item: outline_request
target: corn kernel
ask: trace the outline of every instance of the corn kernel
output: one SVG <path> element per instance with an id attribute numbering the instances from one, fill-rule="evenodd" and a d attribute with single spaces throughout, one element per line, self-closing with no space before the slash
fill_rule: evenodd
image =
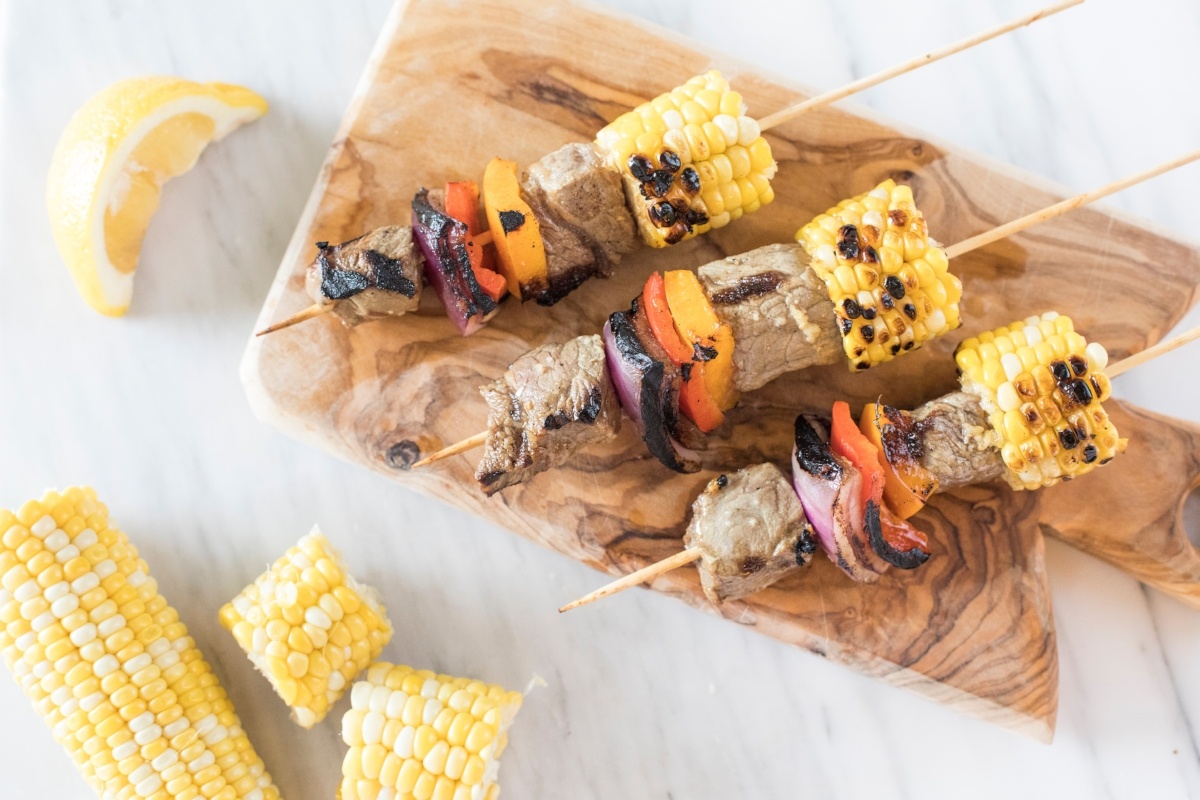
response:
<path id="1" fill-rule="evenodd" d="M 720 128 L 711 122 L 705 122 L 700 127 L 701 132 L 708 143 L 708 149 L 714 155 L 725 152 L 726 146 L 725 133 L 722 133 Z"/>

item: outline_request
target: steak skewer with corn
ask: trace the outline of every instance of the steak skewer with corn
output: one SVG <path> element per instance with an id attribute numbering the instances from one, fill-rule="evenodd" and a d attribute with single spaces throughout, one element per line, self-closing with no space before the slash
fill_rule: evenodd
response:
<path id="1" fill-rule="evenodd" d="M 796 418 L 790 480 L 773 464 L 761 464 L 712 479 L 694 502 L 682 552 L 622 578 L 560 609 L 568 610 L 653 579 L 658 574 L 697 561 L 704 593 L 713 604 L 739 599 L 769 586 L 808 562 L 819 547 L 852 580 L 874 583 L 889 566 L 914 570 L 932 556 L 926 536 L 909 522 L 935 492 L 1003 479 L 1013 490 L 1035 490 L 1078 478 L 1110 462 L 1127 448 L 1102 406 L 1111 394 L 1110 378 L 1149 358 L 1134 356 L 1109 368 L 1107 351 L 1077 334 L 1069 318 L 1049 311 L 965 340 L 955 352 L 962 388 L 907 412 L 880 404 L 869 404 L 855 421 L 846 403 L 834 403 L 832 419 L 803 414 Z M 1200 337 L 1199 328 L 1153 348 L 1157 355 Z"/>
<path id="2" fill-rule="evenodd" d="M 388 250 L 369 246 L 376 231 L 331 249 L 325 242 L 306 271 L 306 289 L 314 304 L 260 332 L 265 334 L 334 310 L 345 324 L 404 314 L 415 307 L 423 276 L 408 266 L 419 265 L 463 336 L 476 331 L 493 316 L 506 293 L 550 306 L 593 276 L 610 276 L 614 265 L 641 242 L 660 249 L 724 226 L 774 200 L 771 182 L 778 168 L 762 131 L 805 113 L 1083 2 L 1062 0 L 1054 5 L 770 115 L 761 124 L 749 115 L 741 97 L 716 70 L 700 75 L 626 113 L 599 131 L 592 144 L 567 144 L 521 172 L 515 163 L 495 158 L 486 166 L 481 187 L 469 182 L 447 183 L 444 197 L 419 192 L 414 199 L 412 229 L 406 243 L 389 227 Z"/>
<path id="3" fill-rule="evenodd" d="M 488 431 L 418 461 L 417 467 L 483 443 L 485 449 L 475 476 L 488 495 L 566 461 L 579 447 L 615 438 L 622 418 L 606 411 L 619 402 L 650 452 L 665 465 L 681 473 L 699 470 L 705 434 L 720 426 L 742 392 L 754 390 L 791 371 L 842 362 L 856 372 L 887 362 L 960 325 L 962 284 L 950 271 L 947 253 L 931 236 L 909 188 L 888 179 L 867 193 L 848 199 L 799 228 L 795 243 L 771 245 L 704 265 L 694 273 L 684 270 L 652 275 L 628 311 L 611 314 L 600 336 L 580 336 L 565 345 L 544 345 L 519 358 L 499 380 L 482 389 L 489 405 Z M 1024 229 L 1200 156 L 1198 152 L 1035 213 L 1002 228 L 1008 231 Z M 607 370 L 594 369 L 603 360 Z"/>

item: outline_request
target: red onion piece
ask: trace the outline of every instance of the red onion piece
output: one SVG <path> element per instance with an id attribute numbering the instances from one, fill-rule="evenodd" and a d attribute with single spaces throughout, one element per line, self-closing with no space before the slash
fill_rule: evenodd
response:
<path id="1" fill-rule="evenodd" d="M 449 317 L 463 336 L 468 336 L 482 328 L 499 307 L 482 289 L 475 278 L 466 246 L 468 231 L 467 225 L 446 215 L 430 203 L 427 190 L 421 188 L 412 201 L 412 229 L 424 258 L 424 274 L 442 302 Z"/>
<path id="2" fill-rule="evenodd" d="M 605 347 L 607 367 L 620 401 L 651 453 L 665 465 L 678 472 L 694 472 L 700 468 L 698 453 L 685 447 L 671 435 L 671 422 L 677 419 L 677 409 L 668 407 L 675 397 L 665 387 L 664 362 L 651 357 L 637 334 L 629 314 L 617 311 L 606 321 L 602 334 Z"/>
<path id="3" fill-rule="evenodd" d="M 828 442 L 828 429 L 823 420 L 801 414 L 795 422 L 795 443 L 792 456 L 793 486 L 822 547 L 830 559 L 852 579 L 861 582 L 873 582 L 887 566 L 871 550 L 866 526 L 866 511 L 862 499 L 862 476 L 852 464 L 831 451 Z"/>

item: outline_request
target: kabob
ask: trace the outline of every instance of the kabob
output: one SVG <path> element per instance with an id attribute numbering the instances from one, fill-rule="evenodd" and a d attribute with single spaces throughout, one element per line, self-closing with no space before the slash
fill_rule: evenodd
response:
<path id="1" fill-rule="evenodd" d="M 765 588 L 809 563 L 819 548 L 853 581 L 874 582 L 890 567 L 915 570 L 931 556 L 927 536 L 909 521 L 935 492 L 1003 480 L 1014 490 L 1035 490 L 1078 478 L 1107 463 L 1127 448 L 1101 404 L 1111 396 L 1111 378 L 1200 337 L 1200 326 L 1110 366 L 1104 346 L 1081 337 L 1068 317 L 1049 311 L 964 340 L 955 352 L 961 388 L 908 412 L 879 403 L 867 404 L 856 420 L 846 402 L 834 402 L 831 417 L 801 414 L 795 420 L 790 477 L 772 463 L 763 463 L 712 479 L 694 502 L 681 552 L 621 578 L 559 609 L 565 612 L 697 561 L 703 592 L 713 604 L 739 599 Z"/>
<path id="2" fill-rule="evenodd" d="M 1053 205 L 943 250 L 932 238 L 908 187 L 887 180 L 870 192 L 845 201 L 800 228 L 795 245 L 770 245 L 698 268 L 652 274 L 629 311 L 611 314 L 602 332 L 535 348 L 514 361 L 502 378 L 480 389 L 489 407 L 488 430 L 429 455 L 412 466 L 422 466 L 483 444 L 485 448 L 475 478 L 488 495 L 565 462 L 580 448 L 616 437 L 624 409 L 650 453 L 666 466 L 682 473 L 699 470 L 703 435 L 718 428 L 743 391 L 754 390 L 788 372 L 841 361 L 857 372 L 891 360 L 959 326 L 960 280 L 948 271 L 949 259 L 1051 219 L 1124 188 L 1200 158 L 1198 151 Z"/>
<path id="3" fill-rule="evenodd" d="M 522 176 L 514 162 L 496 158 L 486 166 L 481 187 L 470 181 L 449 182 L 443 190 L 420 190 L 413 199 L 411 226 L 388 225 L 341 244 L 317 242 L 318 254 L 306 271 L 305 289 L 313 304 L 259 332 L 261 336 L 330 313 L 347 325 L 406 314 L 418 308 L 423 285 L 429 283 L 462 336 L 473 334 L 495 315 L 506 295 L 551 306 L 592 277 L 611 275 L 614 266 L 641 243 L 660 249 L 724 226 L 774 200 L 771 181 L 778 169 L 763 132 L 798 116 L 1084 2 L 1063 0 L 1054 5 L 756 120 L 748 116 L 742 98 L 717 71 L 710 71 L 624 114 L 599 131 L 594 143 L 570 143 L 532 164 Z"/>

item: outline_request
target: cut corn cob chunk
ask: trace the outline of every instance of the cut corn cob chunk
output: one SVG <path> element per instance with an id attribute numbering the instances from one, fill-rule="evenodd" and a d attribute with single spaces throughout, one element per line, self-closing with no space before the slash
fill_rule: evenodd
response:
<path id="1" fill-rule="evenodd" d="M 717 71 L 711 71 L 624 114 L 598 132 L 596 144 L 624 179 L 627 198 L 645 243 L 653 247 L 664 247 L 721 226 L 774 200 L 771 183 L 777 168 L 768 142 L 761 136 L 758 123 L 746 115 L 740 94 L 730 91 L 728 83 Z"/>
<path id="2" fill-rule="evenodd" d="M 1107 462 L 1126 449 L 1127 439 L 1120 439 L 1101 404 L 1111 395 L 1111 384 L 1103 371 L 1107 363 L 1107 353 L 1099 343 L 1088 344 L 1074 329 L 1071 319 L 1050 311 L 968 339 L 959 345 L 955 355 L 963 390 L 977 394 L 993 428 L 987 440 L 999 449 L 1008 470 L 1005 477 L 1014 489 L 1036 489 L 1080 476 Z"/>
<path id="3" fill-rule="evenodd" d="M 911 189 L 888 179 L 868 193 L 846 200 L 799 229 L 795 237 L 810 254 L 812 267 L 825 282 L 833 302 L 850 368 L 857 371 L 885 362 L 959 326 L 959 301 L 962 291 L 960 280 L 948 271 L 948 261 L 941 247 L 928 234 L 926 220 L 914 204 Z"/>
<path id="4" fill-rule="evenodd" d="M 370 666 L 365 680 L 353 684 L 351 706 L 343 718 L 342 736 L 349 749 L 343 763 L 343 779 L 338 793 L 341 800 L 374 800 L 378 798 L 435 798 L 439 800 L 495 800 L 500 790 L 497 782 L 500 758 L 507 743 L 507 732 L 522 702 L 522 693 L 476 681 L 380 662 Z"/>
<path id="5" fill-rule="evenodd" d="M 279 793 L 251 745 L 226 694 L 174 610 L 160 593 L 145 563 L 124 534 L 109 524 L 107 510 L 91 489 L 76 487 L 25 504 L 17 513 L 0 509 L 0 648 L 6 663 L 97 795 L 103 798 L 277 800 Z"/>
<path id="6" fill-rule="evenodd" d="M 322 720 L 357 675 L 378 657 L 392 636 L 392 628 L 375 590 L 352 579 L 340 555 L 316 527 L 219 612 L 220 623 L 231 632 L 254 664 L 292 711 L 293 721 L 307 729 Z"/>

